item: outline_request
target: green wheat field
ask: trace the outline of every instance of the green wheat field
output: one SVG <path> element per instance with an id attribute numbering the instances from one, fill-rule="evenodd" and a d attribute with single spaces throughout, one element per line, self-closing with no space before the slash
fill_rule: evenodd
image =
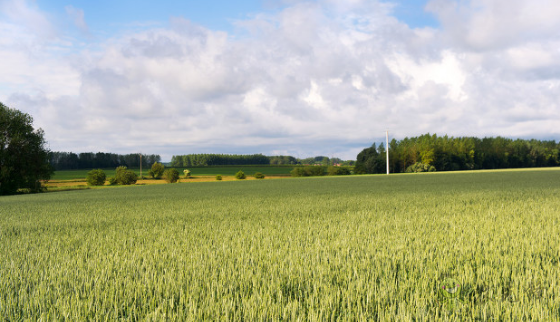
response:
<path id="1" fill-rule="evenodd" d="M 0 197 L 0 320 L 137 321 L 374 321 L 527 320 L 560 321 L 560 169 L 329 177 L 152 185 Z"/>

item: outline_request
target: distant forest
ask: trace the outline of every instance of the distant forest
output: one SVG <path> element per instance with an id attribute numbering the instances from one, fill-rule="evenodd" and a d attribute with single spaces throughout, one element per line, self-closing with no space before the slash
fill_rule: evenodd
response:
<path id="1" fill-rule="evenodd" d="M 206 166 L 221 165 L 282 165 L 297 164 L 298 160 L 291 156 L 265 156 L 261 154 L 246 155 L 226 154 L 189 154 L 187 155 L 173 155 L 171 162 L 171 166 L 178 167 Z"/>
<path id="2" fill-rule="evenodd" d="M 246 155 L 226 154 L 190 154 L 186 155 L 174 155 L 169 166 L 176 167 L 215 166 L 228 165 L 290 165 L 307 164 L 312 165 L 316 164 L 328 166 L 329 165 L 354 165 L 354 160 L 344 161 L 338 158 L 329 158 L 324 156 L 320 156 L 302 159 L 297 159 L 292 156 L 265 156 L 261 154 Z M 130 168 L 138 168 L 140 160 L 139 154 L 127 154 L 123 155 L 112 153 L 107 153 L 99 152 L 97 153 L 49 152 L 49 162 L 55 170 L 89 169 L 100 168 L 114 168 L 120 166 L 126 166 Z M 156 162 L 161 162 L 160 155 L 149 154 L 151 155 L 142 154 L 142 166 L 147 168 Z"/>
<path id="3" fill-rule="evenodd" d="M 140 158 L 138 153 L 121 155 L 112 153 L 105 153 L 101 152 L 95 153 L 90 152 L 77 154 L 70 152 L 49 152 L 49 162 L 55 170 L 89 169 L 100 168 L 115 168 L 119 166 L 126 166 L 130 168 L 140 168 Z M 150 167 L 153 163 L 161 161 L 161 156 L 152 154 L 148 155 L 142 154 L 142 167 Z"/>
<path id="4" fill-rule="evenodd" d="M 170 165 L 174 167 L 212 166 L 219 165 L 298 165 L 302 164 L 311 165 L 317 164 L 326 166 L 331 165 L 353 165 L 354 161 L 344 161 L 338 158 L 330 158 L 323 156 L 319 156 L 302 159 L 297 159 L 292 156 L 265 156 L 261 154 L 246 155 L 224 154 L 190 154 L 186 155 L 173 155 Z"/>
<path id="5" fill-rule="evenodd" d="M 390 172 L 448 171 L 459 170 L 490 169 L 536 167 L 551 167 L 560 165 L 560 143 L 553 141 L 525 140 L 521 139 L 516 140 L 500 137 L 491 138 L 457 137 L 441 136 L 426 134 L 418 137 L 406 138 L 399 141 L 393 139 L 389 144 Z M 371 147 L 365 149 L 358 154 L 355 166 L 355 173 L 386 173 L 386 161 L 385 148 L 382 144 L 377 147 L 374 143 Z"/>

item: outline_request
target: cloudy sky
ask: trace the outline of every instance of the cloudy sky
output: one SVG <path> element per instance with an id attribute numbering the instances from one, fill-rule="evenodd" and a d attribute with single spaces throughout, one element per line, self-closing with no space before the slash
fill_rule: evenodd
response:
<path id="1" fill-rule="evenodd" d="M 0 0 L 0 102 L 33 115 L 35 126 L 44 129 L 50 150 L 57 151 L 160 154 L 165 162 L 176 154 L 201 153 L 257 153 L 303 157 L 322 155 L 353 159 L 361 149 L 384 139 L 386 129 L 397 139 L 429 133 L 454 136 L 498 136 L 560 140 L 560 2 L 556 0 L 297 0 L 187 1 L 87 0 Z"/>

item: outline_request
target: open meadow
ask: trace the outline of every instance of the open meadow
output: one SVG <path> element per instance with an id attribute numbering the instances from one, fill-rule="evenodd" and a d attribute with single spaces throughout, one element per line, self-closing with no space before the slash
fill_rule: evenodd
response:
<path id="1" fill-rule="evenodd" d="M 164 184 L 0 197 L 0 320 L 78 320 L 262 321 L 322 321 L 326 320 L 359 321 L 532 320 L 547 321 L 560 320 L 560 169 L 533 170 L 296 178 L 283 180 L 263 180 Z"/>

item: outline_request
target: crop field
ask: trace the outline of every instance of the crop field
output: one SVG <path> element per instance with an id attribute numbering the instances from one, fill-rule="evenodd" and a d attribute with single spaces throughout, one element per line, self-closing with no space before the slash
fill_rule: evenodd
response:
<path id="1" fill-rule="evenodd" d="M 266 175 L 284 175 L 289 176 L 294 166 L 259 166 L 249 165 L 247 166 L 218 166 L 196 167 L 189 167 L 192 176 L 213 176 L 217 175 L 232 176 L 240 170 L 244 171 L 246 175 L 251 176 L 256 172 L 260 172 Z M 85 180 L 87 173 L 92 169 L 82 170 L 61 170 L 55 172 L 51 179 L 54 180 Z M 108 178 L 109 177 L 115 176 L 115 168 L 110 169 L 103 169 Z M 148 177 L 148 171 L 151 169 L 149 168 L 144 168 L 142 172 L 143 176 Z M 140 175 L 140 168 L 134 168 L 133 171 Z M 184 168 L 176 168 L 182 176 Z"/>
<path id="2" fill-rule="evenodd" d="M 261 321 L 444 321 L 457 320 L 560 321 L 560 169 L 539 170 L 297 178 L 292 179 L 164 184 L 0 197 L 0 320 L 80 320 Z"/>

